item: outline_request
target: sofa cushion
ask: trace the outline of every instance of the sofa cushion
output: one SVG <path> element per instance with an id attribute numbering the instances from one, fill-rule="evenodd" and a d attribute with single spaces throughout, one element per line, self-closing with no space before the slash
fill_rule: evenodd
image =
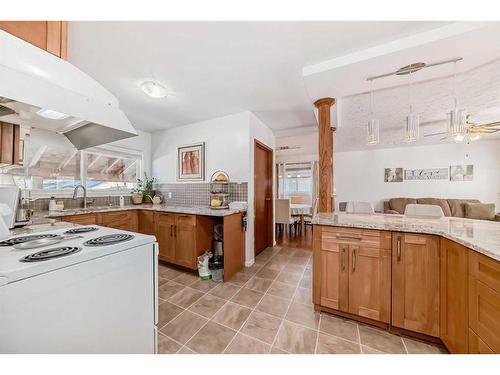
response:
<path id="1" fill-rule="evenodd" d="M 449 206 L 451 210 L 451 216 L 456 217 L 465 217 L 465 209 L 464 204 L 467 203 L 480 203 L 480 201 L 476 199 L 447 199 Z"/>
<path id="2" fill-rule="evenodd" d="M 446 199 L 430 198 L 418 198 L 417 201 L 418 204 L 436 205 L 441 207 L 445 216 L 450 217 L 448 216 L 452 216 L 450 208 Z"/>
<path id="3" fill-rule="evenodd" d="M 404 214 L 405 209 L 407 204 L 416 204 L 417 200 L 413 198 L 390 198 L 389 202 L 391 209 L 396 211 L 400 213 L 400 214 Z"/>
<path id="4" fill-rule="evenodd" d="M 467 218 L 485 220 L 495 220 L 495 204 L 491 203 L 492 204 L 480 203 L 469 203 L 464 203 L 465 211 L 465 217 Z"/>

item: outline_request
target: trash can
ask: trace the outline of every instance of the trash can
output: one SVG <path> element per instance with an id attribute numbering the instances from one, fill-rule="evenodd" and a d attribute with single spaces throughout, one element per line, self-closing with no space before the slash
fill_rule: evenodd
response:
<path id="1" fill-rule="evenodd" d="M 224 269 L 223 260 L 223 256 L 221 255 L 217 255 L 209 259 L 208 267 L 210 271 L 212 278 L 213 281 L 223 281 L 223 267 Z"/>

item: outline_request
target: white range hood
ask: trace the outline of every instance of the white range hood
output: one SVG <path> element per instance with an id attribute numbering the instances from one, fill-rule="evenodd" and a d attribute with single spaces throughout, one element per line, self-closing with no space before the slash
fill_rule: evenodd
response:
<path id="1" fill-rule="evenodd" d="M 65 135 L 72 144 L 79 150 L 135 136 L 138 134 L 125 115 L 119 108 L 118 100 L 100 84 L 71 64 L 12 35 L 0 30 L 0 121 L 49 130 Z"/>

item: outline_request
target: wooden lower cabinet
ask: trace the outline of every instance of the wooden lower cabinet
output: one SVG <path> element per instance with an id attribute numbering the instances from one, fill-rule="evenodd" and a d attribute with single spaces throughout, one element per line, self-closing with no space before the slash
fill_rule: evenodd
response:
<path id="1" fill-rule="evenodd" d="M 440 279 L 439 275 L 440 269 L 439 257 L 440 241 L 438 236 L 407 233 L 393 233 L 392 269 L 392 325 L 401 328 L 439 338 L 440 316 Z"/>
<path id="2" fill-rule="evenodd" d="M 202 216 L 178 214 L 157 213 L 156 235 L 159 245 L 159 258 L 164 261 L 172 263 L 195 270 L 197 267 L 197 257 L 212 247 L 213 233 L 213 219 Z"/>
<path id="3" fill-rule="evenodd" d="M 464 354 L 468 352 L 468 265 L 468 254 L 469 250 L 463 246 L 447 239 L 441 238 L 440 259 L 440 338 L 451 353 L 458 354 Z"/>
<path id="4" fill-rule="evenodd" d="M 154 211 L 142 210 L 138 210 L 137 217 L 138 215 L 138 230 L 136 230 L 140 233 L 151 235 L 155 235 L 155 220 L 156 214 Z"/>
<path id="5" fill-rule="evenodd" d="M 490 349 L 495 353 L 500 353 L 500 262 L 482 255 L 473 251 L 469 251 L 469 294 L 468 298 L 469 302 L 469 334 L 471 331 L 477 336 L 477 340 L 474 336 L 469 339 L 469 345 L 474 344 L 469 349 L 470 353 L 476 350 L 486 350 L 485 346 Z"/>
<path id="6" fill-rule="evenodd" d="M 138 230 L 137 225 L 138 219 L 136 210 L 132 210 L 128 211 L 119 211 L 103 213 L 97 213 L 98 223 L 103 226 L 117 229 L 135 232 L 139 231 Z"/>
<path id="7" fill-rule="evenodd" d="M 320 234 L 314 233 L 322 238 L 316 242 L 314 251 L 320 254 L 314 258 L 320 260 L 320 277 L 314 283 L 316 298 L 320 305 L 333 309 L 386 323 L 390 322 L 391 265 L 390 232 L 345 229 L 341 230 L 323 227 Z"/>
<path id="8" fill-rule="evenodd" d="M 97 218 L 96 214 L 81 214 L 79 215 L 75 215 L 60 217 L 61 221 L 64 221 L 82 225 L 97 225 Z"/>

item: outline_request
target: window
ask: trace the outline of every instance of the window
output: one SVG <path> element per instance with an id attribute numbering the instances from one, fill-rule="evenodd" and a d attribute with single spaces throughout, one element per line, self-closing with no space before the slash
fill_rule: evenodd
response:
<path id="1" fill-rule="evenodd" d="M 293 201 L 300 202 L 310 203 L 312 199 L 313 182 L 312 179 L 312 164 L 307 162 L 302 163 L 292 163 L 280 164 L 277 166 L 278 180 L 278 196 L 281 198 L 292 198 Z"/>
<path id="2" fill-rule="evenodd" d="M 25 134 L 25 156 L 24 167 L 17 170 L 13 173 L 15 182 L 20 188 L 34 190 L 47 193 L 57 190 L 71 190 L 79 184 L 84 184 L 89 190 L 113 190 L 130 189 L 135 186 L 137 178 L 142 172 L 142 154 L 136 151 L 123 149 L 109 146 L 81 151 L 76 150 L 64 136 L 38 129 L 31 129 L 29 134 Z"/>

